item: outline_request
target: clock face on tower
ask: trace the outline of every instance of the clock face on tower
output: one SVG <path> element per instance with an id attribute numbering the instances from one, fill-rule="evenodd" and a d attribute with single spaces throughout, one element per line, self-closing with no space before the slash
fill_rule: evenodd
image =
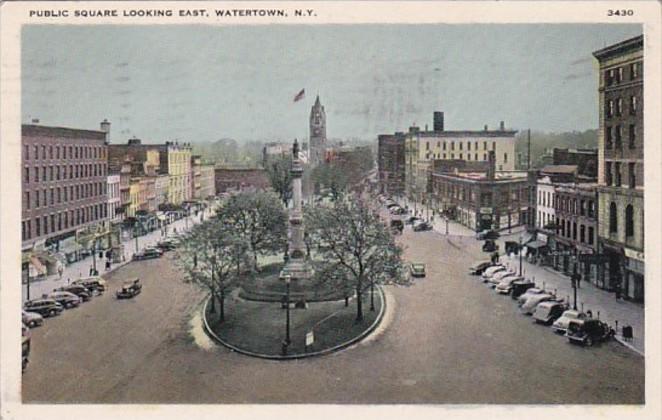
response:
<path id="1" fill-rule="evenodd" d="M 313 134 L 315 135 L 319 135 L 320 133 L 320 129 L 317 127 L 316 126 L 313 130 Z"/>

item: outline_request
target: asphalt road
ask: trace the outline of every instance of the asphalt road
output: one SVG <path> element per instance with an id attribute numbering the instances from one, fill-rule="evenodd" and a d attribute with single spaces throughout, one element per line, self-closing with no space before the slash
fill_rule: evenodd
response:
<path id="1" fill-rule="evenodd" d="M 427 263 L 428 275 L 410 287 L 388 287 L 390 314 L 382 334 L 341 352 L 320 358 L 283 362 L 261 360 L 239 355 L 221 347 L 204 348 L 195 343 L 190 332 L 189 320 L 197 313 L 202 293 L 192 285 L 182 283 L 169 258 L 129 264 L 109 276 L 112 293 L 124 278 L 140 276 L 144 284 L 143 293 L 132 300 L 116 301 L 110 293 L 69 311 L 33 331 L 33 351 L 30 364 L 24 376 L 24 402 L 111 403 L 581 403 L 643 403 L 644 393 L 644 359 L 614 342 L 587 349 L 575 346 L 519 313 L 512 299 L 497 295 L 476 278 L 466 274 L 466 268 L 480 255 L 479 242 L 469 237 L 446 238 L 434 232 L 413 233 L 408 227 L 401 239 L 407 244 L 406 259 Z"/>

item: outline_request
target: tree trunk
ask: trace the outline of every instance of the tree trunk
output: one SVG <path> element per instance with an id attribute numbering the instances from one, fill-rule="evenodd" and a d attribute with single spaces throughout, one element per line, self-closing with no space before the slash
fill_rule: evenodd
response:
<path id="1" fill-rule="evenodd" d="M 220 304 L 220 320 L 222 323 L 225 319 L 224 312 L 224 304 L 225 294 L 223 289 L 221 289 Z"/>
<path id="2" fill-rule="evenodd" d="M 216 312 L 215 302 L 216 300 L 216 296 L 214 288 L 211 288 L 211 304 L 210 313 L 215 314 Z"/>
<path id="3" fill-rule="evenodd" d="M 358 323 L 362 322 L 364 318 L 363 314 L 362 299 L 362 292 L 360 284 L 359 284 L 356 289 L 357 295 L 357 310 L 356 323 Z"/>

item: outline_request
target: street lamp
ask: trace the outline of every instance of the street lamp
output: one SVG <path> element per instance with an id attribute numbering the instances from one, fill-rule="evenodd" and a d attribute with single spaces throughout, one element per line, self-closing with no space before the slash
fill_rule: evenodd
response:
<path id="1" fill-rule="evenodd" d="M 519 236 L 519 245 L 518 249 L 519 257 L 519 276 L 522 276 L 522 236 Z"/>
<path id="2" fill-rule="evenodd" d="M 573 263 L 573 273 L 571 277 L 571 283 L 573 290 L 573 309 L 577 311 L 577 289 L 578 283 L 581 277 L 581 275 L 577 273 L 577 263 L 576 258 L 575 256 Z"/>
<path id="3" fill-rule="evenodd" d="M 281 271 L 280 279 L 284 281 L 286 286 L 286 302 L 285 300 L 286 308 L 286 336 L 283 342 L 282 346 L 282 350 L 283 356 L 287 354 L 288 347 L 291 343 L 290 332 L 290 287 L 291 277 L 289 274 L 285 274 Z"/>

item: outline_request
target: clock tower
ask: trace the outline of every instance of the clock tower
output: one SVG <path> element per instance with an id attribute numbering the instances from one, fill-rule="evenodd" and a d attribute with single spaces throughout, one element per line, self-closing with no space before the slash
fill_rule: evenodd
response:
<path id="1" fill-rule="evenodd" d="M 326 116 L 324 107 L 322 106 L 318 94 L 315 103 L 311 109 L 310 118 L 310 128 L 309 151 L 309 160 L 313 166 L 316 166 L 324 160 L 324 155 L 326 144 Z"/>

